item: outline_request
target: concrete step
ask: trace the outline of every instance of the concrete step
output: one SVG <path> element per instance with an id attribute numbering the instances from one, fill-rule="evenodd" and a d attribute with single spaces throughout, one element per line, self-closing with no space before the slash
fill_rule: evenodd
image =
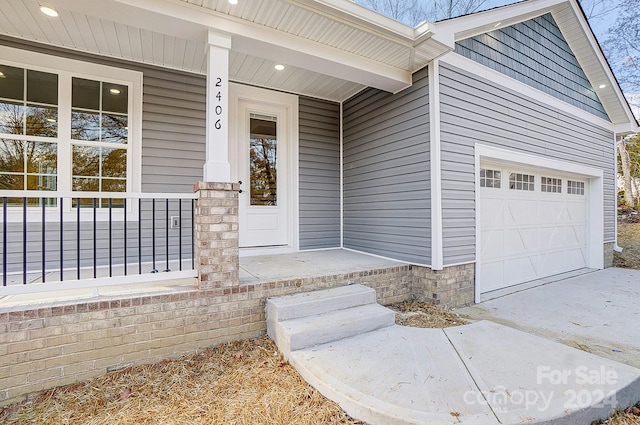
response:
<path id="1" fill-rule="evenodd" d="M 345 286 L 291 295 L 268 299 L 266 305 L 266 316 L 267 322 L 275 322 L 322 314 L 337 310 L 369 304 L 376 303 L 376 294 L 374 289 L 360 284 L 354 284 Z"/>
<path id="2" fill-rule="evenodd" d="M 368 304 L 354 307 L 331 311 L 327 313 L 276 322 L 268 331 L 269 336 L 273 339 L 280 350 L 287 359 L 292 351 L 298 350 L 355 336 L 382 328 L 394 325 L 395 321 L 395 313 L 388 309 L 377 304 Z"/>

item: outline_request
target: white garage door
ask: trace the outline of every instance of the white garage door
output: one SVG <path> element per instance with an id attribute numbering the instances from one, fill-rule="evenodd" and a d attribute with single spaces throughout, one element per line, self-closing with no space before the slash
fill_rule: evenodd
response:
<path id="1" fill-rule="evenodd" d="M 482 293 L 585 267 L 587 262 L 587 242 L 588 180 L 582 177 L 567 175 L 557 172 L 524 169 L 483 163 L 481 167 L 480 184 L 480 253 L 477 284 Z"/>

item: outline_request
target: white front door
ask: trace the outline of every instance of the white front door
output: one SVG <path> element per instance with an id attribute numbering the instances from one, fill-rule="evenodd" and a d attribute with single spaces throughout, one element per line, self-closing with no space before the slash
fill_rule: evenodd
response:
<path id="1" fill-rule="evenodd" d="M 237 174 L 241 189 L 239 196 L 239 244 L 240 248 L 255 247 L 287 246 L 290 242 L 289 225 L 289 163 L 288 116 L 286 106 L 240 99 L 238 102 L 237 131 Z"/>

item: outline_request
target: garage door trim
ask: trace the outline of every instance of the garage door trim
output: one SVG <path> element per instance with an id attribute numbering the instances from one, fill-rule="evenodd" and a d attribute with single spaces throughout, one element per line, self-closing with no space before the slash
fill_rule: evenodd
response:
<path id="1" fill-rule="evenodd" d="M 587 267 L 598 269 L 604 268 L 604 222 L 603 199 L 603 170 L 570 162 L 485 145 L 481 144 L 475 144 L 475 168 L 476 238 L 476 266 L 475 301 L 479 303 L 482 285 L 479 280 L 481 275 L 480 247 L 480 225 L 481 221 L 480 194 L 480 161 L 496 161 L 510 165 L 560 172 L 564 174 L 570 174 L 579 175 L 588 180 L 588 206 Z"/>

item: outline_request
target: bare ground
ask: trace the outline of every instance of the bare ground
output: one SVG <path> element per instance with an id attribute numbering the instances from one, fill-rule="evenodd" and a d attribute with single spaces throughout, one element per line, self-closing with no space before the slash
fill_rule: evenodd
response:
<path id="1" fill-rule="evenodd" d="M 617 267 L 640 269 L 640 223 L 618 222 L 618 245 L 625 249 L 620 253 L 614 253 L 614 265 Z"/>

